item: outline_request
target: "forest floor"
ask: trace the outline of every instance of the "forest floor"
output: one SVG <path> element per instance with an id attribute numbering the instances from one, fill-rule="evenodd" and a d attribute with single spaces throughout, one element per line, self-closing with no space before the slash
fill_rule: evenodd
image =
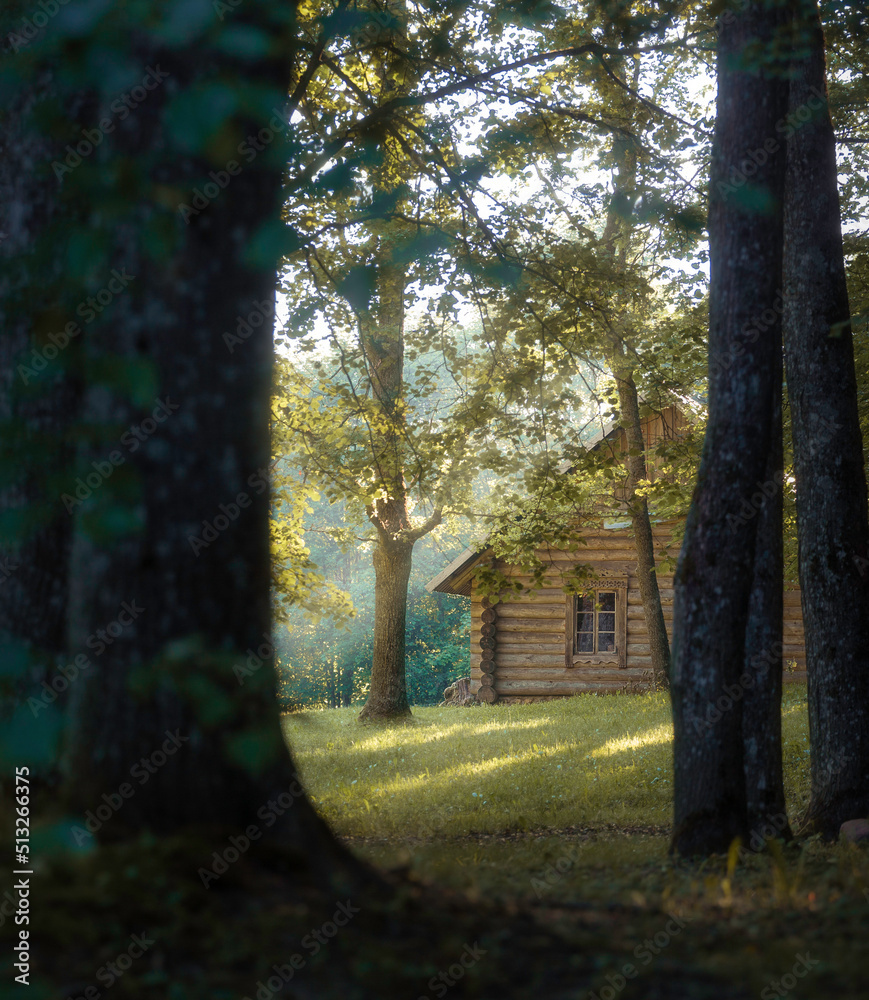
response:
<path id="1" fill-rule="evenodd" d="M 29 1000 L 142 998 L 146 1000 L 554 1000 L 762 1000 L 866 997 L 865 943 L 869 920 L 869 850 L 811 839 L 761 853 L 747 850 L 694 865 L 667 857 L 670 800 L 669 737 L 666 699 L 656 695 L 574 699 L 556 704 L 477 709 L 417 709 L 409 727 L 360 727 L 346 710 L 289 716 L 286 730 L 311 795 L 349 849 L 383 874 L 334 871 L 330 883 L 312 875 L 307 862 L 282 849 L 250 851 L 205 890 L 198 872 L 213 858 L 213 838 L 159 839 L 147 836 L 74 855 L 40 844 L 41 868 L 33 889 L 34 973 L 26 992 L 13 981 L 10 920 L 1 906 L 0 927 L 8 944 L 0 955 L 0 999 L 27 994 Z M 784 718 L 788 796 L 794 815 L 807 795 L 804 688 L 787 691 Z"/>

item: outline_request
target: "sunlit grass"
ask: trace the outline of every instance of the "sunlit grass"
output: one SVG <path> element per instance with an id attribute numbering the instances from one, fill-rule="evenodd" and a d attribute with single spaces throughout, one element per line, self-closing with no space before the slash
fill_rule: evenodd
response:
<path id="1" fill-rule="evenodd" d="M 339 833 L 346 836 L 424 838 L 585 826 L 666 827 L 670 823 L 672 804 L 672 732 L 668 695 L 660 694 L 605 697 L 587 696 L 530 705 L 465 708 L 415 708 L 413 723 L 399 726 L 361 726 L 354 708 L 297 713 L 286 717 L 285 730 L 304 781 L 318 809 Z M 804 687 L 795 685 L 786 689 L 783 719 L 786 788 L 794 810 L 803 806 L 808 792 L 808 750 Z"/>

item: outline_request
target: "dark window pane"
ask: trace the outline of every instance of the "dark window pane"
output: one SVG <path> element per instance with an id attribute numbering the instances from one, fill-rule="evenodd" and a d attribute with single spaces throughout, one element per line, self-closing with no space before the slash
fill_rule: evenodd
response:
<path id="1" fill-rule="evenodd" d="M 599 636 L 598 646 L 599 652 L 615 652 L 615 633 L 600 633 Z"/>
<path id="2" fill-rule="evenodd" d="M 588 633 L 580 633 L 577 637 L 577 652 L 594 652 L 593 635 L 589 631 Z"/>
<path id="3" fill-rule="evenodd" d="M 601 592 L 599 596 L 600 611 L 613 612 L 615 611 L 615 602 L 616 596 L 614 592 Z"/>
<path id="4" fill-rule="evenodd" d="M 593 595 L 582 596 L 577 598 L 577 605 L 578 611 L 584 612 L 593 610 L 594 604 L 594 599 Z"/>
<path id="5" fill-rule="evenodd" d="M 577 632 L 585 632 L 592 633 L 594 630 L 594 617 L 592 612 L 587 612 L 585 613 L 580 613 L 577 618 Z"/>
<path id="6" fill-rule="evenodd" d="M 611 612 L 601 612 L 598 616 L 598 632 L 615 632 L 615 614 Z"/>

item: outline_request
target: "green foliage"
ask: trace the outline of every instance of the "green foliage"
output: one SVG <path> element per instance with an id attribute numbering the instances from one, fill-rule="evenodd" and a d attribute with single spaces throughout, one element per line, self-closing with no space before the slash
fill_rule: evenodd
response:
<path id="1" fill-rule="evenodd" d="M 311 553 L 330 585 L 354 610 L 336 627 L 335 616 L 325 613 L 318 616 L 299 606 L 287 610 L 284 626 L 275 631 L 280 703 L 287 709 L 357 705 L 366 698 L 371 667 L 374 606 L 374 573 L 369 545 L 352 544 L 343 523 L 341 504 L 323 505 L 316 522 L 327 525 L 327 533 L 310 532 Z M 405 670 L 410 704 L 431 705 L 441 702 L 444 688 L 457 678 L 469 674 L 469 647 L 470 611 L 468 599 L 424 592 L 423 584 L 440 569 L 444 556 L 430 538 L 418 543 L 417 561 L 411 576 L 408 597 Z M 345 549 L 332 543 L 335 536 L 344 538 Z"/>

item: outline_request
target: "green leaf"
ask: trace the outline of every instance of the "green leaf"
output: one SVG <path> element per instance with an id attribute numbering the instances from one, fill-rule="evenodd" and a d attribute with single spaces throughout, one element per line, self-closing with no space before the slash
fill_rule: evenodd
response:
<path id="1" fill-rule="evenodd" d="M 209 82 L 181 91 L 171 99 L 164 113 L 165 126 L 170 142 L 182 149 L 194 153 L 203 153 L 211 141 L 238 110 L 240 98 L 238 92 L 227 84 L 216 82 Z"/>
<path id="2" fill-rule="evenodd" d="M 244 251 L 243 260 L 246 265 L 254 269 L 274 268 L 279 259 L 292 253 L 299 248 L 301 242 L 295 229 L 280 220 L 271 220 L 259 228 Z"/>
<path id="3" fill-rule="evenodd" d="M 362 265 L 351 268 L 336 285 L 337 290 L 350 304 L 353 308 L 362 311 L 367 310 L 376 286 L 378 271 L 377 265 Z"/>
<path id="4" fill-rule="evenodd" d="M 0 644 L 0 676 L 15 677 L 24 676 L 31 662 L 31 650 L 25 643 L 10 639 Z"/>
<path id="5" fill-rule="evenodd" d="M 263 58 L 270 52 L 272 45 L 270 38 L 265 32 L 248 25 L 236 25 L 226 28 L 222 31 L 216 43 L 216 47 L 227 54 L 250 60 Z"/>
<path id="6" fill-rule="evenodd" d="M 232 736 L 226 742 L 227 757 L 234 763 L 253 774 L 260 773 L 278 758 L 283 746 L 278 736 L 267 727 L 242 731 Z"/>
<path id="7" fill-rule="evenodd" d="M 0 760 L 5 768 L 20 766 L 40 767 L 52 763 L 56 758 L 59 740 L 63 725 L 62 713 L 53 704 L 42 708 L 35 715 L 26 704 L 18 709 L 9 721 L 5 722 L 0 733 Z"/>

